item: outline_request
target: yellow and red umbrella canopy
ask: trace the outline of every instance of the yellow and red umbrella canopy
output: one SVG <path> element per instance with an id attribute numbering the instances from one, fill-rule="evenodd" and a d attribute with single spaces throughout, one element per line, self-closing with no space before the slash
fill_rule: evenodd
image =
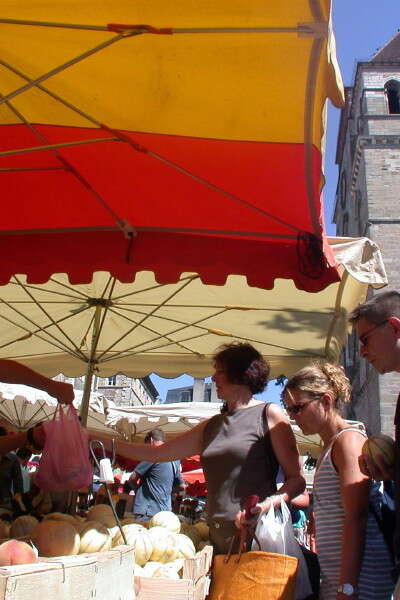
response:
<path id="1" fill-rule="evenodd" d="M 25 273 L 32 282 L 45 282 L 53 272 L 66 272 L 76 283 L 90 280 L 95 270 L 107 270 L 123 281 L 131 281 L 139 270 L 154 270 L 158 282 L 175 282 L 183 271 L 197 272 L 205 283 L 223 284 L 229 274 L 247 275 L 249 284 L 270 289 L 277 277 L 293 279 L 299 288 L 315 292 L 339 278 L 331 255 L 325 255 L 321 201 L 324 106 L 327 98 L 340 107 L 342 91 L 330 25 L 330 0 L 283 0 L 278 2 L 254 0 L 116 1 L 82 1 L 5 0 L 0 10 L 0 166 L 3 194 L 0 248 L 5 259 L 0 270 L 0 282 L 7 282 L 13 273 Z"/>

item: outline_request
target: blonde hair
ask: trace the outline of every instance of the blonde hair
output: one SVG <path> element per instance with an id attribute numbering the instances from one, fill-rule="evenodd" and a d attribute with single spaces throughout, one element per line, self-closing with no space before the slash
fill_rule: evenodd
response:
<path id="1" fill-rule="evenodd" d="M 318 396 L 327 393 L 331 394 L 333 398 L 335 408 L 338 409 L 344 404 L 349 402 L 351 398 L 351 386 L 350 382 L 341 366 L 330 363 L 324 363 L 320 362 L 304 368 L 299 371 L 292 377 L 288 380 L 282 393 L 282 399 L 287 390 L 296 390 L 307 393 L 312 396 Z"/>

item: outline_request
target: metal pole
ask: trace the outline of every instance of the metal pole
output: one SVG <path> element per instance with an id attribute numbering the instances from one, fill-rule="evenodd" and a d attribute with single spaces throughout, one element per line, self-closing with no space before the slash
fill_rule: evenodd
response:
<path id="1" fill-rule="evenodd" d="M 99 327 L 101 312 L 101 306 L 96 306 L 93 324 L 91 347 L 87 370 L 85 378 L 85 382 L 80 411 L 81 422 L 84 427 L 87 425 L 90 396 L 95 365 L 95 359 L 98 341 L 100 332 Z"/>

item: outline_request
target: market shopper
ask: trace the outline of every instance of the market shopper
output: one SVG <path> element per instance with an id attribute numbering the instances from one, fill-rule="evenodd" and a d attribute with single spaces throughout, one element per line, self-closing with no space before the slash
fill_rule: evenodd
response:
<path id="1" fill-rule="evenodd" d="M 322 574 L 320 600 L 343 600 L 347 599 L 372 600 L 389 600 L 393 591 L 391 575 L 392 564 L 389 552 L 375 516 L 369 508 L 370 504 L 378 511 L 380 499 L 379 486 L 362 473 L 359 466 L 359 459 L 366 435 L 358 429 L 349 426 L 339 413 L 341 404 L 350 400 L 350 384 L 341 367 L 327 363 L 303 368 L 288 381 L 283 392 L 283 398 L 289 415 L 293 417 L 305 435 L 320 434 L 324 445 L 322 453 L 318 461 L 314 478 L 313 501 L 316 530 L 316 545 Z"/>
<path id="2" fill-rule="evenodd" d="M 135 519 L 141 521 L 147 521 L 159 511 L 171 510 L 171 500 L 173 489 L 178 488 L 183 489 L 185 485 L 181 477 L 180 470 L 180 461 L 156 462 L 157 463 L 142 461 L 136 467 L 129 479 L 131 489 L 135 489 L 135 498 L 133 511 Z M 145 443 L 155 447 L 161 447 L 165 442 L 165 434 L 161 429 L 157 428 L 149 432 L 145 438 Z"/>
<path id="3" fill-rule="evenodd" d="M 349 320 L 353 325 L 360 341 L 360 354 L 381 374 L 396 372 L 400 372 L 400 295 L 398 291 L 394 290 L 375 295 L 368 301 L 360 305 L 350 313 Z M 377 480 L 387 481 L 394 478 L 395 484 L 395 495 L 396 527 L 394 535 L 394 552 L 396 561 L 397 583 L 394 595 L 394 600 L 400 600 L 400 394 L 399 392 L 394 419 L 395 429 L 395 468 L 389 467 L 385 462 L 383 456 L 376 456 L 374 462 L 363 456 L 361 460 L 361 467 L 365 473 Z"/>
<path id="4" fill-rule="evenodd" d="M 245 343 L 233 343 L 223 347 L 214 357 L 215 372 L 213 377 L 216 384 L 218 397 L 224 401 L 225 411 L 205 421 L 189 431 L 159 446 L 154 446 L 117 441 L 118 453 L 133 459 L 152 462 L 171 461 L 200 453 L 208 489 L 207 517 L 210 528 L 210 538 L 217 553 L 227 553 L 232 538 L 240 527 L 249 527 L 252 523 L 245 519 L 245 513 L 241 508 L 241 501 L 250 495 L 258 495 L 261 501 L 252 509 L 254 515 L 267 512 L 271 504 L 280 505 L 280 498 L 276 494 L 276 477 L 279 463 L 284 471 L 285 481 L 279 492 L 287 502 L 305 490 L 305 481 L 301 474 L 300 461 L 293 434 L 288 420 L 278 405 L 264 403 L 253 398 L 253 394 L 263 391 L 267 383 L 270 368 L 255 347 Z"/>

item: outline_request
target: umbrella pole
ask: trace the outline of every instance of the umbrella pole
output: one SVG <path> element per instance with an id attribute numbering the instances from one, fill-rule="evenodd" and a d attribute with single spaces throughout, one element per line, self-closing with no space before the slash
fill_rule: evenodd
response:
<path id="1" fill-rule="evenodd" d="M 92 385 L 93 376 L 95 368 L 95 357 L 101 329 L 100 326 L 101 306 L 96 306 L 93 325 L 91 349 L 85 378 L 85 382 L 80 411 L 81 422 L 84 427 L 87 425 L 90 396 Z"/>

